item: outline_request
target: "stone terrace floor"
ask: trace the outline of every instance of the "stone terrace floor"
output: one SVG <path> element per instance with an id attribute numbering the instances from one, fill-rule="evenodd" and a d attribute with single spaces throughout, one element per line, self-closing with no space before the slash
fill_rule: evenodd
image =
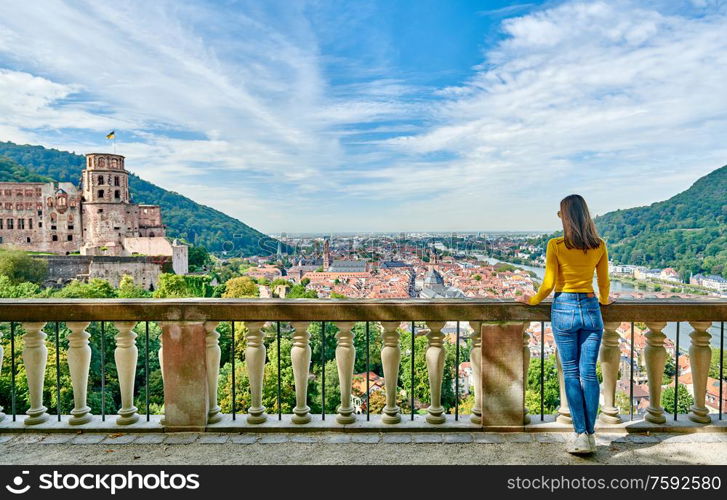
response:
<path id="1" fill-rule="evenodd" d="M 189 433 L 166 434 L 162 433 L 123 434 L 85 433 L 81 434 L 51 433 L 0 434 L 0 463 L 20 465 L 49 464 L 148 464 L 152 465 L 227 464 L 265 465 L 270 464 L 372 465 L 417 464 L 647 464 L 727 464 L 727 432 L 682 434 L 598 434 L 598 450 L 595 456 L 586 458 L 573 457 L 564 451 L 565 441 L 570 438 L 570 433 L 383 433 L 284 433 L 205 434 Z"/>

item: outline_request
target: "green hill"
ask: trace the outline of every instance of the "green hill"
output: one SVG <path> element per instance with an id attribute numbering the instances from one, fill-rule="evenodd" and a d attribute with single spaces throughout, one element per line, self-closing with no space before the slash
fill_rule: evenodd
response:
<path id="1" fill-rule="evenodd" d="M 0 156 L 0 182 L 49 182 L 51 179 L 47 177 L 37 174 L 11 160 L 10 158 Z"/>
<path id="2" fill-rule="evenodd" d="M 160 205 L 163 213 L 163 221 L 167 228 L 167 236 L 174 238 L 180 238 L 190 243 L 203 246 L 212 252 L 228 250 L 231 255 L 244 256 L 275 253 L 277 246 L 277 242 L 240 221 L 210 207 L 199 204 L 175 192 L 166 190 L 140 178 L 130 173 L 129 181 L 132 198 L 135 203 Z M 55 181 L 79 183 L 81 172 L 85 165 L 85 156 L 39 146 L 23 145 L 0 141 L 0 181 Z"/>
<path id="3" fill-rule="evenodd" d="M 667 200 L 646 206 L 614 211 L 595 218 L 599 232 L 609 244 L 610 256 L 614 262 L 655 267 L 674 267 L 683 275 L 697 272 L 727 276 L 727 165 L 699 179 L 688 189 Z"/>

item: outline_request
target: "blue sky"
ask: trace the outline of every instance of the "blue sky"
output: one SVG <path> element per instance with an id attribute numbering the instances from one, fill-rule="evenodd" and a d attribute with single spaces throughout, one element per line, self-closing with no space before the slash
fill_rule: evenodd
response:
<path id="1" fill-rule="evenodd" d="M 434 0 L 345 2 L 283 0 L 184 2 L 175 1 L 81 2 L 0 0 L 0 140 L 37 144 L 83 153 L 111 149 L 104 134 L 115 128 L 118 152 L 127 156 L 127 167 L 146 179 L 221 210 L 267 232 L 335 231 L 522 230 L 557 228 L 557 201 L 574 191 L 586 196 L 594 214 L 659 201 L 687 188 L 694 180 L 727 162 L 727 0 L 500 2 Z"/>

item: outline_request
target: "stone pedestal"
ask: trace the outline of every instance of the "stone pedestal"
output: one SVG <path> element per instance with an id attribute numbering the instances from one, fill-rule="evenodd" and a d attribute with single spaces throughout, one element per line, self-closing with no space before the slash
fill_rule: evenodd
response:
<path id="1" fill-rule="evenodd" d="M 206 330 L 203 322 L 161 322 L 163 345 L 162 369 L 164 385 L 165 416 L 164 423 L 166 429 L 174 431 L 204 431 L 207 421 L 209 400 L 206 361 Z"/>
<path id="2" fill-rule="evenodd" d="M 520 322 L 484 322 L 481 329 L 481 338 L 482 412 L 481 419 L 483 427 L 498 426 L 522 426 L 524 419 L 524 385 L 523 334 L 526 323 Z"/>

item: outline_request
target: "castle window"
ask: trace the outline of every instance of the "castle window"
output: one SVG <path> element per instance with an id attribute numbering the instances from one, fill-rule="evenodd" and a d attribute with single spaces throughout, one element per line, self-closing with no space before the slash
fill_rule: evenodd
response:
<path id="1" fill-rule="evenodd" d="M 20 230 L 24 230 L 25 228 L 25 219 L 20 218 L 19 220 L 18 218 L 18 229 Z"/>
<path id="2" fill-rule="evenodd" d="M 4 195 L 7 196 L 12 196 L 12 191 L 8 189 L 7 189 L 5 190 L 4 191 Z"/>
<path id="3" fill-rule="evenodd" d="M 28 219 L 28 229 L 33 229 L 33 221 L 32 219 Z"/>
<path id="4" fill-rule="evenodd" d="M 16 190 L 16 196 L 21 197 L 23 196 L 23 192 L 22 190 L 18 190 L 17 192 Z"/>
<path id="5" fill-rule="evenodd" d="M 0 230 L 4 229 L 3 228 L 3 221 L 4 220 L 0 219 Z"/>
<path id="6" fill-rule="evenodd" d="M 53 234 L 52 237 L 52 241 L 58 241 L 58 236 L 55 234 Z"/>
<path id="7" fill-rule="evenodd" d="M 120 186 L 120 180 L 119 176 L 115 176 L 114 179 L 114 186 Z"/>
<path id="8" fill-rule="evenodd" d="M 7 229 L 12 230 L 14 226 L 14 220 L 12 219 L 7 219 Z"/>
<path id="9" fill-rule="evenodd" d="M 72 241 L 73 239 L 73 235 L 69 234 L 68 236 L 67 234 L 67 239 L 68 241 Z"/>
<path id="10" fill-rule="evenodd" d="M 38 224 L 38 228 L 42 228 L 42 221 L 39 221 Z"/>
<path id="11" fill-rule="evenodd" d="M 98 209 L 97 213 L 103 213 L 103 209 Z"/>
<path id="12" fill-rule="evenodd" d="M 37 213 L 38 216 L 42 216 L 42 210 L 38 210 Z"/>
<path id="13" fill-rule="evenodd" d="M 26 237 L 26 241 L 27 243 L 31 243 L 31 239 L 30 237 Z"/>
<path id="14" fill-rule="evenodd" d="M 121 199 L 120 190 L 115 190 L 115 191 L 114 195 L 115 199 L 120 199 L 120 197 Z"/>
<path id="15" fill-rule="evenodd" d="M 3 243 L 3 239 L 4 238 L 0 237 L 0 244 Z"/>
<path id="16" fill-rule="evenodd" d="M 99 175 L 98 178 L 98 185 L 104 185 L 105 182 L 104 179 L 103 175 Z"/>
<path id="17" fill-rule="evenodd" d="M 104 196 L 104 190 L 98 190 L 98 198 L 103 198 Z"/>
<path id="18" fill-rule="evenodd" d="M 56 230 L 57 228 L 57 226 L 55 225 L 51 225 L 51 230 Z"/>
<path id="19" fill-rule="evenodd" d="M 68 230 L 72 230 L 74 229 L 74 225 L 69 224 L 68 226 Z"/>

